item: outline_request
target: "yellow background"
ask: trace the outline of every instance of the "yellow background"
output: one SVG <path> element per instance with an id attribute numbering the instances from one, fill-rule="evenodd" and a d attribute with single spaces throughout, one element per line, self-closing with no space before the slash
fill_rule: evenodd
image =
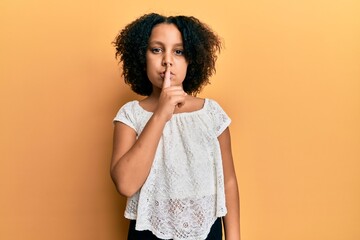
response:
<path id="1" fill-rule="evenodd" d="M 307 0 L 303 1 L 287 0 L 220 1 L 198 0 L 166 1 L 162 0 L 98 1 L 0 0 L 0 223 L 0 239 L 9 240 L 76 240 L 125 239 L 128 224 L 123 217 L 125 199 L 117 194 L 109 176 L 109 163 L 112 145 L 112 119 L 120 106 L 127 101 L 137 97 L 123 83 L 111 42 L 122 27 L 142 14 L 153 11 L 168 15 L 193 15 L 207 23 L 223 38 L 225 47 L 218 60 L 217 74 L 201 96 L 217 99 L 233 120 L 231 127 L 234 157 L 241 194 L 241 224 L 243 240 L 360 240 L 360 2 L 356 0 Z"/>

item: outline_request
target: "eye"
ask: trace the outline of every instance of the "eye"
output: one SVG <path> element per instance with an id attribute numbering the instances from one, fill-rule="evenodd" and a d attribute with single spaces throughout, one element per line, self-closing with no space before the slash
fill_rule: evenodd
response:
<path id="1" fill-rule="evenodd" d="M 184 51 L 182 50 L 175 50 L 175 54 L 178 55 L 184 55 Z"/>
<path id="2" fill-rule="evenodd" d="M 160 48 L 152 48 L 149 50 L 153 53 L 158 54 L 156 53 L 161 53 L 162 51 L 162 49 Z"/>

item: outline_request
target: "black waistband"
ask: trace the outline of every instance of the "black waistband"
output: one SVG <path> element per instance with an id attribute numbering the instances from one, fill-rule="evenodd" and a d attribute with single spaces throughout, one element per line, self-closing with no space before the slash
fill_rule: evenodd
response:
<path id="1" fill-rule="evenodd" d="M 160 240 L 162 239 L 156 237 L 152 232 L 147 230 L 145 231 L 139 231 L 135 230 L 136 221 L 134 220 L 130 220 L 130 223 L 128 236 L 127 240 Z M 204 240 L 222 240 L 222 223 L 221 218 L 218 218 L 212 226 L 208 235 L 206 239 Z"/>

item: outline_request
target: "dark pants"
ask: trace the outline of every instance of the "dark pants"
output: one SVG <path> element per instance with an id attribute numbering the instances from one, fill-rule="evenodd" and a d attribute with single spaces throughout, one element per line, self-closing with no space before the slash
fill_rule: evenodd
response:
<path id="1" fill-rule="evenodd" d="M 152 232 L 147 230 L 145 231 L 139 231 L 135 230 L 135 227 L 136 221 L 131 219 L 130 224 L 128 236 L 128 240 L 161 240 L 155 236 Z M 218 218 L 212 226 L 209 234 L 205 240 L 221 240 L 222 238 L 222 225 L 221 218 Z"/>

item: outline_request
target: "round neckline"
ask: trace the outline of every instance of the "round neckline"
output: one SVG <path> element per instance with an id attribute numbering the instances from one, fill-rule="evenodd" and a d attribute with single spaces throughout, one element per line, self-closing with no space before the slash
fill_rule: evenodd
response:
<path id="1" fill-rule="evenodd" d="M 204 102 L 203 106 L 200 109 L 189 112 L 185 112 L 175 113 L 172 115 L 185 115 L 197 113 L 203 111 L 206 107 L 208 103 L 208 99 L 206 98 L 204 98 Z M 152 114 L 154 113 L 145 109 L 140 105 L 140 101 L 138 100 L 134 100 L 134 101 L 139 108 L 144 112 L 149 113 L 147 114 Z"/>

